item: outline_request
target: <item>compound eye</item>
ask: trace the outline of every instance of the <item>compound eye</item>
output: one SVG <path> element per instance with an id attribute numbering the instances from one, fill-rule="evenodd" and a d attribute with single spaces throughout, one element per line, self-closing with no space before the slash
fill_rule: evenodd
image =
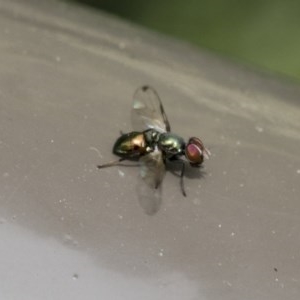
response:
<path id="1" fill-rule="evenodd" d="M 200 165 L 203 161 L 203 153 L 201 149 L 200 149 L 198 145 L 192 143 L 188 143 L 187 147 L 186 145 L 185 153 L 186 157 L 192 165 Z"/>

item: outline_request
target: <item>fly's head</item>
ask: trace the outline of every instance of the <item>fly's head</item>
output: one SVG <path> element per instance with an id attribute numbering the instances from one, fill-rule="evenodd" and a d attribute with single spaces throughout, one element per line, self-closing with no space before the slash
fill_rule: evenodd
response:
<path id="1" fill-rule="evenodd" d="M 199 138 L 195 137 L 191 137 L 186 145 L 185 150 L 185 156 L 189 162 L 192 167 L 199 167 L 203 163 L 204 159 L 208 159 L 210 155 L 210 150 L 206 149 L 203 143 Z"/>

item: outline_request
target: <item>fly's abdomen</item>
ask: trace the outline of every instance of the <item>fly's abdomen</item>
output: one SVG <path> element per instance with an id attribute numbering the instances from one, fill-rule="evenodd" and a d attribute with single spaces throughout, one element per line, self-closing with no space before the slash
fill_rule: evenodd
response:
<path id="1" fill-rule="evenodd" d="M 121 157 L 133 158 L 138 157 L 146 153 L 147 146 L 146 145 L 144 134 L 140 132 L 129 132 L 131 133 L 124 134 L 119 137 L 115 143 L 113 149 L 113 153 Z"/>

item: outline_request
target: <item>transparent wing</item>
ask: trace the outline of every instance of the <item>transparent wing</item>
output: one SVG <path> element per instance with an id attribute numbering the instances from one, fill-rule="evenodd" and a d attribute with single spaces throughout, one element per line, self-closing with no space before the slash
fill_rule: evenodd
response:
<path id="1" fill-rule="evenodd" d="M 161 151 L 156 150 L 140 158 L 140 179 L 138 183 L 138 196 L 140 204 L 146 214 L 151 215 L 155 214 L 159 209 L 161 205 L 161 184 L 163 180 L 165 172 L 165 165 L 163 161 Z"/>
<path id="2" fill-rule="evenodd" d="M 156 91 L 152 87 L 148 86 L 143 86 L 138 88 L 134 94 L 131 114 L 131 118 L 133 129 L 139 131 L 143 131 L 147 129 L 152 128 L 160 132 L 170 132 L 170 125 L 165 112 L 161 101 Z"/>

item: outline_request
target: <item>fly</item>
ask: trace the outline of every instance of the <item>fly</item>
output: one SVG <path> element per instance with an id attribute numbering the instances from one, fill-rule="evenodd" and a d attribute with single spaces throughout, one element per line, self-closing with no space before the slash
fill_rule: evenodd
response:
<path id="1" fill-rule="evenodd" d="M 144 210 L 149 214 L 154 214 L 159 208 L 161 201 L 161 185 L 164 175 L 167 161 L 181 163 L 180 183 L 182 194 L 186 196 L 183 180 L 184 176 L 186 161 L 193 167 L 200 167 L 204 160 L 209 158 L 210 152 L 199 138 L 195 137 L 191 137 L 186 143 L 182 137 L 171 132 L 171 127 L 158 93 L 151 87 L 146 85 L 137 89 L 133 97 L 133 102 L 131 110 L 131 120 L 134 131 L 121 135 L 116 141 L 113 147 L 113 153 L 121 158 L 108 163 L 97 166 L 99 169 L 116 165 L 125 160 L 139 160 L 140 164 L 140 177 L 145 184 L 139 185 L 139 199 Z"/>

